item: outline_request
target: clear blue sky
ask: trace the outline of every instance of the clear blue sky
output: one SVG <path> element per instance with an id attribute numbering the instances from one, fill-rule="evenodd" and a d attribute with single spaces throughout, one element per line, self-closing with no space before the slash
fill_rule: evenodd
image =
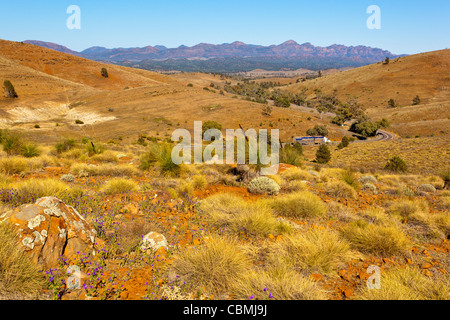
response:
<path id="1" fill-rule="evenodd" d="M 216 44 L 240 41 L 247 43 L 264 45 L 279 44 L 287 40 L 294 40 L 299 43 L 310 42 L 314 45 L 327 46 L 334 44 L 355 45 L 364 45 L 382 48 L 397 54 L 405 53 L 410 54 L 441 49 L 450 48 L 450 0 L 444 0 L 339 0 L 292 0 L 279 0 L 275 1 L 257 0 L 202 1 L 198 0 L 146 0 L 109 1 L 97 0 L 49 0 L 45 1 L 27 0 L 16 0 L 3 2 L 0 12 L 0 38 L 13 41 L 38 40 L 59 43 L 79 52 L 91 46 L 118 47 L 141 47 L 149 45 L 164 45 L 168 47 L 177 47 L 182 44 L 190 46 L 203 42 Z M 66 26 L 66 21 L 69 16 L 66 12 L 67 6 L 74 4 L 81 8 L 81 30 L 69 30 Z M 366 21 L 369 16 L 366 12 L 368 5 L 378 5 L 381 10 L 381 30 L 369 30 L 366 26 Z"/>

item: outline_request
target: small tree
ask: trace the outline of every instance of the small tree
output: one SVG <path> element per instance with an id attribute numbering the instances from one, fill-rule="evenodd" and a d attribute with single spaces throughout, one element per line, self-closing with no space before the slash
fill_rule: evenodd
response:
<path id="1" fill-rule="evenodd" d="M 311 128 L 306 131 L 306 134 L 309 136 L 327 136 L 328 134 L 329 133 L 327 128 L 326 127 L 326 126 L 317 125 L 313 127 L 315 128 Z"/>
<path id="2" fill-rule="evenodd" d="M 417 95 L 413 98 L 412 103 L 412 105 L 419 105 L 421 101 L 418 95 Z"/>
<path id="3" fill-rule="evenodd" d="M 272 111 L 272 107 L 268 105 L 266 105 L 262 107 L 262 115 L 269 116 L 270 116 Z"/>
<path id="4" fill-rule="evenodd" d="M 392 108 L 396 108 L 398 106 L 394 99 L 390 99 L 388 102 L 388 106 Z"/>
<path id="5" fill-rule="evenodd" d="M 108 78 L 109 77 L 108 72 L 106 68 L 102 68 L 101 70 L 101 74 L 104 78 Z"/>
<path id="6" fill-rule="evenodd" d="M 327 145 L 326 144 L 322 144 L 319 148 L 316 153 L 316 162 L 323 164 L 324 164 L 329 162 L 331 158 L 331 154 L 329 149 Z"/>
<path id="7" fill-rule="evenodd" d="M 3 84 L 4 86 L 5 93 L 5 97 L 10 98 L 18 98 L 18 96 L 13 85 L 9 80 L 5 80 Z"/>
<path id="8" fill-rule="evenodd" d="M 387 162 L 384 169 L 389 170 L 396 172 L 406 172 L 408 169 L 406 162 L 401 158 L 399 156 L 395 156 L 390 159 Z"/>
<path id="9" fill-rule="evenodd" d="M 386 57 L 383 63 L 384 64 L 389 64 L 390 61 L 389 57 Z"/>

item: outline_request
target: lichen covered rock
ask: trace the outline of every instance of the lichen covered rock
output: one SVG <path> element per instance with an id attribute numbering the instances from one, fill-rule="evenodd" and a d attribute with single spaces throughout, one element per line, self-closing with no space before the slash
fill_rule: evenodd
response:
<path id="1" fill-rule="evenodd" d="M 19 232 L 19 240 L 25 252 L 44 270 L 58 266 L 58 260 L 60 256 L 70 258 L 77 254 L 77 252 L 88 254 L 95 254 L 94 248 L 96 233 L 95 229 L 72 207 L 63 203 L 62 201 L 54 197 L 44 197 L 39 199 L 33 204 L 26 204 L 9 211 L 0 216 L 0 223 L 11 223 L 16 226 Z"/>

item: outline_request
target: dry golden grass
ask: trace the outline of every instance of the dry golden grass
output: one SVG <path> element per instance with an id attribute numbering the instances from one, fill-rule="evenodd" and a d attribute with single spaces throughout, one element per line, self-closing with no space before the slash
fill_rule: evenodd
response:
<path id="1" fill-rule="evenodd" d="M 308 191 L 299 191 L 301 192 L 293 193 L 289 194 L 282 197 L 278 197 L 267 201 L 268 205 L 272 208 L 275 214 L 286 217 L 295 218 L 299 218 L 316 217 L 323 216 L 326 212 L 326 207 L 323 201 L 317 196 Z"/>
<path id="2" fill-rule="evenodd" d="M 250 270 L 244 274 L 245 275 L 233 284 L 233 292 L 238 299 L 247 299 L 251 296 L 258 300 L 270 299 L 281 300 L 324 300 L 327 298 L 325 292 L 315 283 L 306 277 L 299 274 L 282 263 L 278 263 L 270 266 L 262 270 Z M 268 295 L 270 294 L 272 298 Z"/>
<path id="3" fill-rule="evenodd" d="M 107 194 L 116 194 L 121 193 L 134 192 L 139 190 L 139 185 L 135 182 L 133 180 L 121 178 L 113 178 L 105 183 L 99 190 Z"/>
<path id="4" fill-rule="evenodd" d="M 366 171 L 379 171 L 383 169 L 388 159 L 396 155 L 404 159 L 408 167 L 408 172 L 432 175 L 438 175 L 440 170 L 446 167 L 450 167 L 450 140 L 446 137 L 429 137 L 425 138 L 401 139 L 387 141 L 366 143 L 352 143 L 347 147 L 340 150 L 332 151 L 331 166 L 344 167 L 350 167 Z"/>
<path id="5" fill-rule="evenodd" d="M 7 299 L 29 298 L 34 299 L 38 298 L 45 285 L 45 280 L 35 264 L 34 265 L 28 256 L 24 254 L 23 249 L 18 245 L 18 235 L 16 230 L 9 224 L 4 222 L 0 224 L 0 253 L 0 296 Z"/>
<path id="6" fill-rule="evenodd" d="M 450 300 L 450 278 L 446 275 L 438 275 L 435 277 L 429 277 L 425 275 L 416 267 L 407 267 L 396 267 L 381 273 L 380 285 L 381 289 L 369 289 L 365 286 L 362 287 L 357 297 L 364 300 Z"/>
<path id="7" fill-rule="evenodd" d="M 270 261 L 281 261 L 292 268 L 306 274 L 315 273 L 330 274 L 339 266 L 355 256 L 350 249 L 350 244 L 344 239 L 340 237 L 338 232 L 331 230 L 310 229 L 306 232 L 302 232 L 292 235 L 283 237 L 282 240 L 273 244 L 270 249 Z"/>
<path id="8" fill-rule="evenodd" d="M 177 275 L 184 277 L 188 283 L 192 284 L 196 288 L 201 289 L 203 286 L 209 294 L 219 295 L 228 292 L 236 282 L 240 280 L 249 269 L 250 265 L 247 259 L 243 253 L 239 251 L 238 245 L 234 239 L 217 237 L 207 242 L 204 246 L 188 249 L 175 258 L 173 264 L 173 268 Z"/>
<path id="9" fill-rule="evenodd" d="M 18 194 L 22 197 L 26 199 L 36 199 L 41 197 L 50 196 L 60 197 L 62 196 L 76 191 L 76 189 L 72 189 L 69 185 L 57 179 L 47 178 L 37 178 L 35 179 L 30 179 L 21 181 L 8 185 L 7 188 L 13 189 L 17 190 Z"/>
<path id="10" fill-rule="evenodd" d="M 333 181 L 326 184 L 324 189 L 325 193 L 329 195 L 334 197 L 345 198 L 354 198 L 358 195 L 355 189 L 343 181 Z"/>
<path id="11" fill-rule="evenodd" d="M 138 174 L 141 172 L 137 168 L 132 165 L 128 164 L 113 164 L 107 163 L 105 164 L 95 165 L 80 163 L 74 163 L 71 167 L 70 171 L 75 175 L 82 176 L 126 176 L 130 177 Z"/>
<path id="12" fill-rule="evenodd" d="M 364 253 L 373 254 L 383 256 L 387 256 L 399 254 L 403 254 L 410 245 L 410 241 L 400 228 L 393 226 L 376 225 L 362 220 L 349 223 L 342 231 L 344 238 L 348 240 L 354 248 Z"/>
<path id="13" fill-rule="evenodd" d="M 209 197 L 201 202 L 200 210 L 206 213 L 209 219 L 212 224 L 224 227 L 231 231 L 234 235 L 242 232 L 255 236 L 266 236 L 269 234 L 275 234 L 288 233 L 292 232 L 292 227 L 286 223 L 278 221 L 272 213 L 268 204 L 266 201 L 247 202 L 238 196 L 225 193 L 220 193 Z"/>

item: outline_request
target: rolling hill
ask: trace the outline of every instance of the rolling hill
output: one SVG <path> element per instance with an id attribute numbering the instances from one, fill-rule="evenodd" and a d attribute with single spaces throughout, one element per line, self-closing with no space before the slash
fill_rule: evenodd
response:
<path id="1" fill-rule="evenodd" d="M 350 99 L 356 99 L 372 118 L 378 120 L 386 117 L 392 124 L 391 129 L 403 136 L 408 136 L 438 134 L 448 134 L 450 125 L 450 50 L 448 49 L 407 56 L 391 60 L 389 64 L 378 63 L 353 69 L 290 85 L 285 89 L 294 93 L 306 89 L 310 99 L 315 96 L 314 90 L 320 89 L 324 94 L 331 94 L 335 89 L 338 98 L 342 101 L 346 101 Z M 397 103 L 398 107 L 394 108 L 389 107 L 388 102 L 391 98 Z M 412 101 L 418 95 L 420 99 L 420 105 L 413 105 Z"/>
<path id="2" fill-rule="evenodd" d="M 276 128 L 280 128 L 280 134 L 283 140 L 302 134 L 316 123 L 326 123 L 300 111 L 275 108 L 270 117 L 262 115 L 260 104 L 233 97 L 229 94 L 219 94 L 218 90 L 205 90 L 202 83 L 187 86 L 191 79 L 179 79 L 144 70 L 106 64 L 30 44 L 0 40 L 0 81 L 11 80 L 19 96 L 16 100 L 0 96 L 0 127 L 21 130 L 32 138 L 42 141 L 56 141 L 62 136 L 90 136 L 101 140 L 120 139 L 135 141 L 139 134 L 157 135 L 168 138 L 176 128 L 192 129 L 194 120 L 216 120 L 222 124 L 224 128 L 239 128 L 239 123 L 245 128 Z M 107 68 L 110 78 L 102 78 L 101 68 Z M 84 124 L 75 124 L 75 120 L 82 120 Z M 332 129 L 332 135 L 339 135 L 339 129 L 335 133 Z M 41 128 L 34 128 L 37 124 Z"/>

